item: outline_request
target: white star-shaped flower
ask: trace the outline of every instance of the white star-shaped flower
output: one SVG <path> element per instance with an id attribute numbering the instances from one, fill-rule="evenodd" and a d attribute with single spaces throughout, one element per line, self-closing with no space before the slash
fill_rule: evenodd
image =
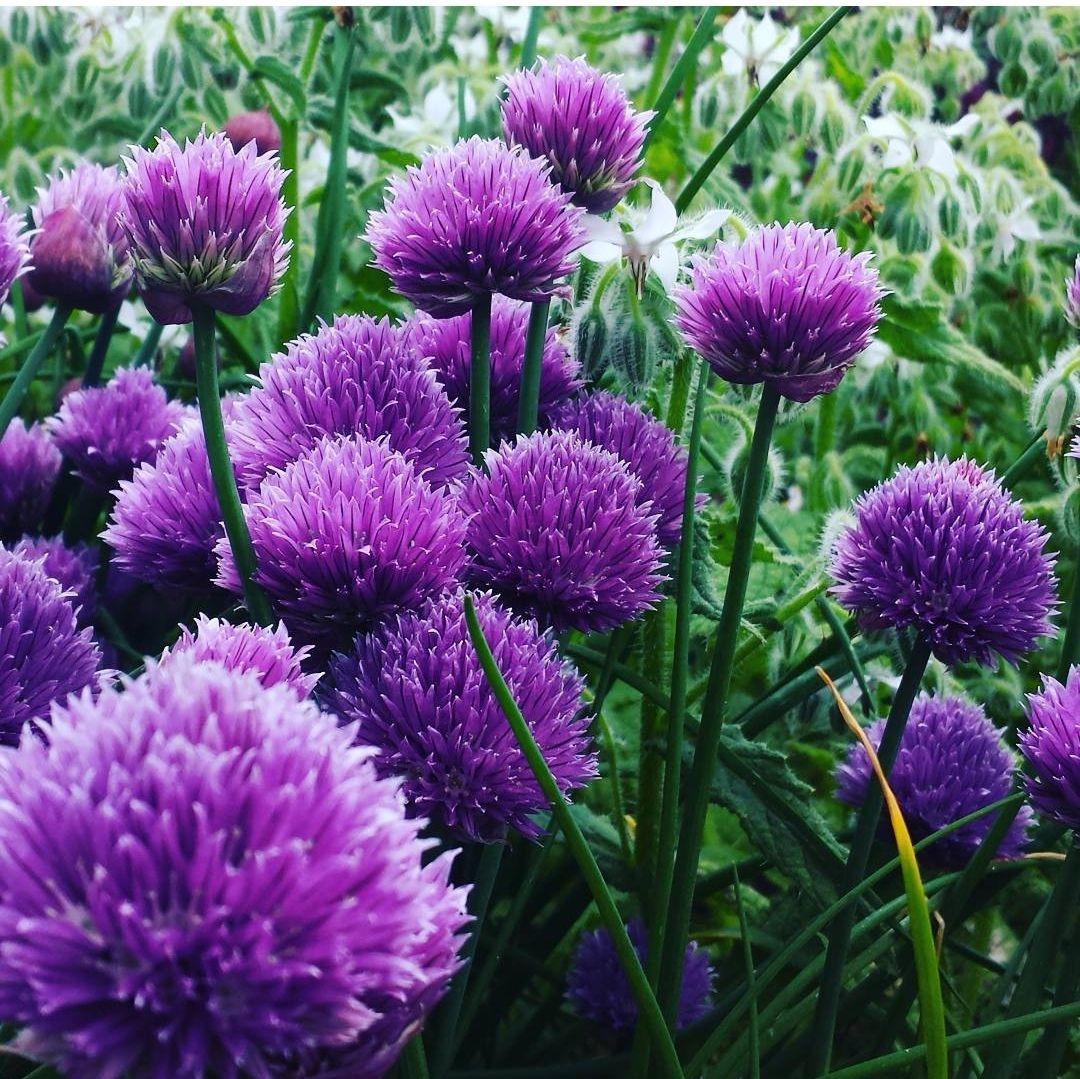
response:
<path id="1" fill-rule="evenodd" d="M 1028 198 L 1019 203 L 1015 208 L 1008 212 L 999 214 L 996 227 L 991 258 L 1003 264 L 1008 260 L 1017 246 L 1017 241 L 1038 241 L 1042 235 L 1037 221 L 1029 211 L 1035 200 Z"/>
<path id="2" fill-rule="evenodd" d="M 751 19 L 741 8 L 725 25 L 721 37 L 725 47 L 721 60 L 723 72 L 736 77 L 747 71 L 761 83 L 767 82 L 791 56 L 799 45 L 800 36 L 797 28 L 782 29 L 767 13 L 760 21 Z"/>
<path id="3" fill-rule="evenodd" d="M 978 117 L 970 113 L 954 124 L 946 126 L 904 118 L 891 113 L 878 117 L 863 117 L 869 137 L 884 145 L 883 165 L 886 169 L 914 165 L 931 170 L 951 181 L 956 181 L 959 172 L 950 140 L 968 135 L 980 122 Z"/>

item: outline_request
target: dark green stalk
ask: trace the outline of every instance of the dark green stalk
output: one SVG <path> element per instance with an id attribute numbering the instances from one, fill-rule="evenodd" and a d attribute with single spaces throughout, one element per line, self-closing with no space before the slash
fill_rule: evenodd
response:
<path id="1" fill-rule="evenodd" d="M 101 315 L 92 348 L 82 378 L 82 387 L 87 388 L 97 386 L 100 380 L 112 335 L 119 316 L 120 306 L 118 305 Z"/>
<path id="2" fill-rule="evenodd" d="M 665 424 L 677 437 L 681 437 L 685 421 L 686 410 L 688 402 L 692 368 L 692 353 L 686 349 L 678 351 L 672 366 L 672 382 Z"/>
<path id="3" fill-rule="evenodd" d="M 538 5 L 531 8 L 525 34 L 522 42 L 520 64 L 522 68 L 527 69 L 532 67 L 536 59 L 538 38 L 545 13 L 545 7 Z"/>
<path id="4" fill-rule="evenodd" d="M 760 1061 L 760 1038 L 756 997 L 754 967 L 747 920 L 737 868 L 734 877 L 734 890 L 738 915 L 746 976 L 747 991 L 750 1001 L 748 1020 L 749 1037 L 748 1042 L 749 1063 L 751 1079 L 760 1079 L 761 1072 Z"/>
<path id="5" fill-rule="evenodd" d="M 63 531 L 63 540 L 68 546 L 90 539 L 105 502 L 105 498 L 89 487 L 80 486 L 73 500 Z"/>
<path id="6" fill-rule="evenodd" d="M 655 114 L 650 123 L 645 142 L 646 147 L 660 128 L 678 93 L 702 50 L 708 43 L 711 37 L 713 25 L 719 12 L 719 8 L 708 8 L 701 17 L 689 41 L 655 101 L 652 109 Z"/>
<path id="7" fill-rule="evenodd" d="M 625 812 L 625 803 L 622 795 L 619 764 L 612 729 L 601 709 L 594 711 L 594 723 L 603 745 L 608 769 L 608 782 L 612 803 L 613 822 L 619 837 L 621 853 L 628 867 L 634 863 L 634 848 L 631 842 Z"/>
<path id="8" fill-rule="evenodd" d="M 602 669 L 610 669 L 612 676 L 640 694 L 648 697 L 666 710 L 669 706 L 669 701 L 662 690 L 643 679 L 636 670 L 616 660 L 609 661 L 608 655 L 582 645 L 571 643 L 563 643 L 559 648 L 564 654 L 581 662 L 593 665 Z M 599 694 L 593 700 L 594 712 Z"/>
<path id="9" fill-rule="evenodd" d="M 638 794 L 636 808 L 635 857 L 642 909 L 649 923 L 653 921 L 654 888 L 659 850 L 659 821 L 664 779 L 664 714 L 660 707 L 644 696 L 640 703 L 638 781 Z M 663 673 L 663 662 L 667 653 L 667 602 L 648 613 L 643 621 L 641 667 L 643 676 L 654 684 L 660 683 Z"/>
<path id="10" fill-rule="evenodd" d="M 281 134 L 280 162 L 286 173 L 282 186 L 282 198 L 289 212 L 283 227 L 283 240 L 292 243 L 288 263 L 282 279 L 279 304 L 277 334 L 278 342 L 282 343 L 294 337 L 299 329 L 300 302 L 299 285 L 301 225 L 300 213 L 299 164 L 299 121 L 293 116 L 283 117 L 279 126 Z"/>
<path id="11" fill-rule="evenodd" d="M 471 311 L 470 366 L 469 444 L 474 463 L 479 467 L 483 466 L 484 455 L 490 446 L 490 329 L 492 300 L 490 294 L 486 294 Z"/>
<path id="12" fill-rule="evenodd" d="M 152 324 L 133 361 L 133 366 L 137 367 L 146 366 L 152 366 L 154 356 L 164 329 L 163 325 L 156 322 Z"/>
<path id="13" fill-rule="evenodd" d="M 52 351 L 63 331 L 72 309 L 62 305 L 58 305 L 48 326 L 20 368 L 17 375 L 0 403 L 0 439 L 2 439 L 11 421 L 17 413 L 43 361 Z"/>
<path id="14" fill-rule="evenodd" d="M 653 56 L 653 65 L 649 82 L 644 93 L 645 102 L 656 101 L 661 91 L 661 82 L 670 57 L 683 15 L 682 11 L 676 11 L 673 18 L 672 13 L 668 11 L 668 17 L 655 41 Z"/>
<path id="15" fill-rule="evenodd" d="M 25 306 L 25 300 L 21 280 L 17 279 L 12 285 L 9 295 L 12 306 L 15 335 L 17 339 L 26 338 L 28 331 L 28 324 Z"/>
<path id="16" fill-rule="evenodd" d="M 753 98 L 728 132 L 693 175 L 676 200 L 676 209 L 680 214 L 684 212 L 723 158 L 767 102 L 787 78 L 831 31 L 844 16 L 855 9 L 851 7 L 839 7 L 830 14 L 799 47 L 768 83 Z"/>
<path id="17" fill-rule="evenodd" d="M 164 100 L 158 110 L 134 142 L 138 145 L 143 145 L 153 136 L 157 134 L 175 108 L 182 94 L 184 88 L 182 84 L 175 88 Z"/>
<path id="18" fill-rule="evenodd" d="M 486 676 L 541 789 L 552 804 L 555 816 L 566 838 L 566 842 L 588 886 L 603 922 L 609 933 L 641 1014 L 648 1025 L 650 1037 L 659 1059 L 658 1074 L 671 1079 L 681 1079 L 683 1073 L 672 1038 L 618 910 L 589 846 L 523 716 L 509 691 L 479 624 L 471 596 L 465 595 L 465 616 L 471 638 Z"/>
<path id="19" fill-rule="evenodd" d="M 620 659 L 630 648 L 635 627 L 625 624 L 615 628 L 611 634 L 604 654 L 600 657 L 602 665 L 593 700 L 593 710 L 596 715 L 600 713 L 617 676 L 625 681 L 623 675 L 633 669 L 621 664 Z M 647 694 L 653 699 L 666 701 L 661 690 L 648 682 L 649 686 L 656 689 L 656 694 Z M 577 646 L 563 644 L 563 649 L 569 651 Z M 645 681 L 634 672 L 635 677 L 641 682 Z M 617 674 L 621 670 L 623 674 Z M 660 705 L 666 708 L 666 704 Z"/>
<path id="20" fill-rule="evenodd" d="M 406 1045 L 400 1059 L 400 1070 L 402 1079 L 429 1079 L 429 1074 L 428 1064 L 421 1032 L 416 1032 Z"/>
<path id="21" fill-rule="evenodd" d="M 526 338 L 520 385 L 517 422 L 517 432 L 523 434 L 532 434 L 536 428 L 541 384 L 542 362 L 550 309 L 550 300 L 532 303 Z"/>
<path id="22" fill-rule="evenodd" d="M 1039 431 L 1029 442 L 1021 454 L 1004 473 L 1001 478 L 1001 482 L 1004 487 L 1009 488 L 1015 484 L 1028 470 L 1033 463 L 1043 457 L 1045 448 L 1044 431 Z"/>
<path id="23" fill-rule="evenodd" d="M 665 1016 L 672 1020 L 677 1006 L 685 944 L 689 929 L 694 888 L 710 793 L 733 670 L 733 664 L 751 564 L 754 539 L 767 468 L 768 453 L 780 399 L 779 393 L 770 385 L 763 386 L 742 493 L 727 584 L 701 716 L 701 722 L 688 788 L 676 856 L 658 987 Z"/>
<path id="24" fill-rule="evenodd" d="M 1074 574 L 1071 598 L 1068 607 L 1067 621 L 1062 641 L 1062 646 L 1056 673 L 1057 679 L 1062 682 L 1066 680 L 1071 666 L 1080 662 L 1080 549 L 1077 549 L 1073 570 Z"/>
<path id="25" fill-rule="evenodd" d="M 225 528 L 243 590 L 244 600 L 250 614 L 261 625 L 269 625 L 272 620 L 270 606 L 261 588 L 255 583 L 256 557 L 244 515 L 226 441 L 218 381 L 215 335 L 215 312 L 211 309 L 194 303 L 192 307 L 196 362 L 196 380 L 198 401 L 212 477 Z"/>
<path id="26" fill-rule="evenodd" d="M 807 1075 L 828 1074 L 831 1059 L 833 1038 L 843 985 L 843 977 L 855 914 L 854 908 L 850 908 L 830 926 L 825 966 L 814 1019 L 808 1055 Z M 914 646 L 892 705 L 877 752 L 883 771 L 888 775 L 896 755 L 911 706 L 917 694 L 931 654 L 929 644 L 919 637 Z M 857 885 L 865 874 L 873 841 L 884 805 L 880 789 L 876 784 L 869 784 L 865 798 L 859 810 L 841 887 L 846 891 Z"/>

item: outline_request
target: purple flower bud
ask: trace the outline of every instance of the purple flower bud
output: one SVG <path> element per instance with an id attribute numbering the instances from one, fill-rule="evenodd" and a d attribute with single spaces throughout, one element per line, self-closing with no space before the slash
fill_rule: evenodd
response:
<path id="1" fill-rule="evenodd" d="M 128 161 L 119 220 L 130 239 L 138 288 L 152 316 L 161 324 L 191 322 L 193 302 L 232 315 L 248 314 L 270 294 L 285 268 L 290 245 L 283 240 L 283 225 L 287 212 L 279 191 L 285 176 L 273 155 L 258 156 L 253 142 L 236 151 L 224 133 L 200 134 L 182 148 L 163 130 L 153 151 L 134 146 Z"/>
<path id="2" fill-rule="evenodd" d="M 279 151 L 281 146 L 281 133 L 271 114 L 265 108 L 231 115 L 225 124 L 223 131 L 237 152 L 250 142 L 255 141 L 256 150 L 259 155 Z"/>
<path id="3" fill-rule="evenodd" d="M 60 537 L 25 536 L 14 545 L 13 551 L 30 559 L 40 561 L 47 575 L 58 583 L 66 596 L 72 603 L 78 627 L 84 628 L 92 624 L 97 603 L 96 577 L 98 566 L 96 550 L 85 543 L 68 547 Z"/>
<path id="4" fill-rule="evenodd" d="M 1069 670 L 1064 684 L 1049 676 L 1044 676 L 1042 691 L 1028 696 L 1029 727 L 1019 735 L 1019 748 L 1031 765 L 1031 775 L 1024 777 L 1029 796 L 1040 812 L 1075 831 L 1080 831 L 1080 666 L 1072 665 Z"/>
<path id="5" fill-rule="evenodd" d="M 492 590 L 512 609 L 537 619 L 542 627 L 603 632 L 639 615 L 658 601 L 663 553 L 656 536 L 656 516 L 651 507 L 638 504 L 641 482 L 616 455 L 582 440 L 575 433 L 558 431 L 524 437 L 484 456 L 488 472 L 474 471 L 461 493 L 461 505 L 469 519 L 467 579 Z"/>
<path id="6" fill-rule="evenodd" d="M 133 271 L 128 241 L 117 220 L 121 198 L 119 177 L 116 169 L 81 161 L 70 173 L 61 172 L 43 189 L 39 189 L 39 202 L 33 209 L 33 218 L 38 231 L 31 244 L 33 267 L 28 278 L 37 292 L 67 306 L 95 313 L 102 313 L 117 306 L 130 290 Z"/>
<path id="7" fill-rule="evenodd" d="M 14 281 L 27 271 L 29 263 L 29 237 L 26 232 L 24 218 L 20 213 L 9 211 L 6 197 L 0 193 L 0 307 L 5 302 Z"/>
<path id="8" fill-rule="evenodd" d="M 1065 282 L 1066 287 L 1065 304 L 1065 315 L 1068 322 L 1076 329 L 1080 329 L 1080 256 L 1077 256 L 1074 267 L 1074 272 Z"/>
<path id="9" fill-rule="evenodd" d="M 834 233 L 803 223 L 756 228 L 741 245 L 718 243 L 709 258 L 694 257 L 690 284 L 676 289 L 677 325 L 690 345 L 707 360 L 719 377 L 736 384 L 769 384 L 790 400 L 804 402 L 834 389 L 871 338 L 881 313 L 878 304 L 883 293 L 875 270 L 868 266 L 869 252 L 851 256 L 838 246 Z"/>
<path id="10" fill-rule="evenodd" d="M 497 293 L 528 302 L 550 299 L 558 290 L 560 280 L 576 268 L 570 255 L 585 240 L 580 209 L 567 205 L 570 197 L 550 183 L 549 168 L 519 148 L 507 148 L 501 141 L 473 138 L 427 156 L 420 165 L 391 180 L 384 210 L 371 213 L 366 235 L 375 253 L 374 264 L 389 274 L 396 290 L 435 317 L 452 317 L 472 309 L 482 297 Z"/>
<path id="11" fill-rule="evenodd" d="M 62 462 L 61 454 L 40 424 L 31 424 L 28 428 L 17 416 L 8 427 L 0 442 L 0 541 L 10 541 L 36 528 L 48 505 Z"/>
<path id="12" fill-rule="evenodd" d="M 503 132 L 508 143 L 523 146 L 531 155 L 551 163 L 551 179 L 572 197 L 573 203 L 596 215 L 610 210 L 622 199 L 642 163 L 642 150 L 652 112 L 636 113 L 615 75 L 602 73 L 580 58 L 558 57 L 550 64 L 541 59 L 532 70 L 520 70 L 504 78 L 507 90 L 502 109 Z"/>

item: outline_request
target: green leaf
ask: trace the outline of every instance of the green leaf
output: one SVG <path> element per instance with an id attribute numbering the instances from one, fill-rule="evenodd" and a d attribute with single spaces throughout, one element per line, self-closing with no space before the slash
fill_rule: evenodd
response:
<path id="1" fill-rule="evenodd" d="M 255 61 L 250 73 L 251 78 L 271 82 L 286 93 L 292 101 L 298 113 L 302 114 L 306 106 L 306 95 L 302 82 L 289 66 L 275 56 L 261 55 Z"/>

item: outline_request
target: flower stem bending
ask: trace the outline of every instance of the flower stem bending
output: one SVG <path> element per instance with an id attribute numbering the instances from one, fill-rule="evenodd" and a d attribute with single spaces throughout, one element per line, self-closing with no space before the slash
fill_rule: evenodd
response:
<path id="1" fill-rule="evenodd" d="M 483 465 L 484 455 L 490 445 L 490 345 L 491 297 L 488 293 L 473 307 L 471 315 L 469 438 L 470 449 L 474 463 L 479 467 Z"/>
<path id="2" fill-rule="evenodd" d="M 17 413 L 45 357 L 51 353 L 71 313 L 71 308 L 60 304 L 55 310 L 51 321 L 23 364 L 0 404 L 0 439 L 2 439 L 11 421 Z"/>

